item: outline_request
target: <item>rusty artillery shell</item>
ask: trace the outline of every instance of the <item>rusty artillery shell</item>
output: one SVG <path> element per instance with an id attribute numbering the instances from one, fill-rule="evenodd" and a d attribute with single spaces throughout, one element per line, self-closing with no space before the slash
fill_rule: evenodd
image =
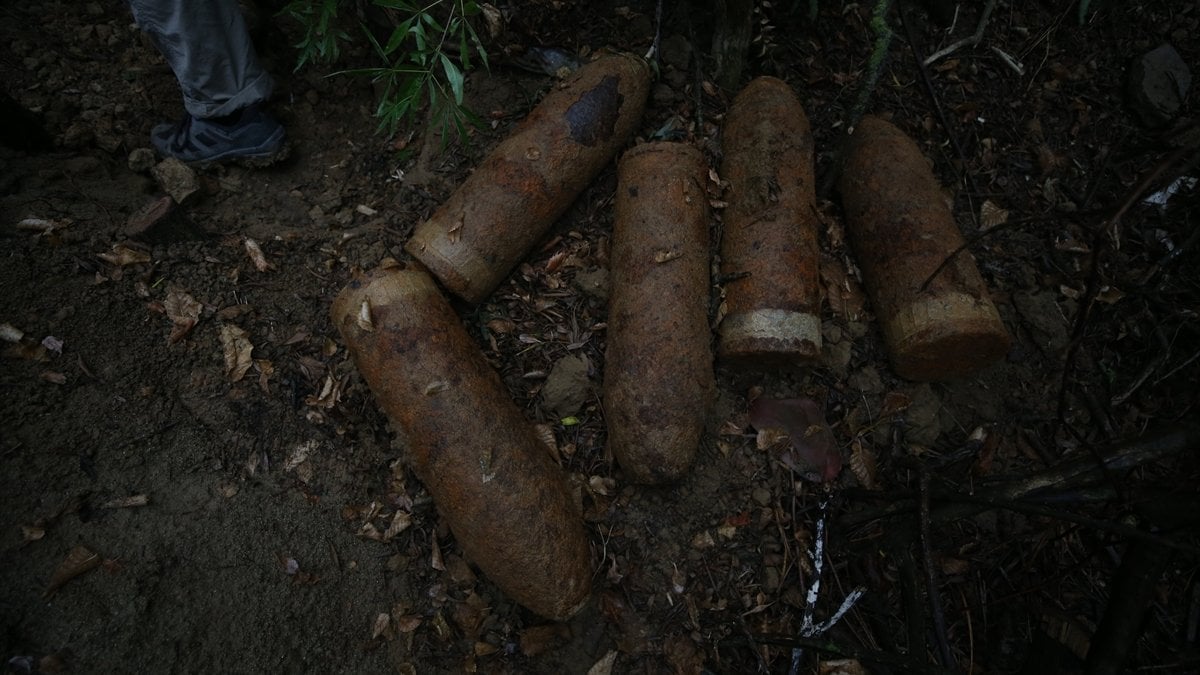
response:
<path id="1" fill-rule="evenodd" d="M 359 370 L 391 423 L 408 441 L 410 463 L 467 556 L 508 596 L 536 613 L 555 620 L 567 619 L 580 609 L 590 595 L 590 555 L 581 517 L 562 474 L 491 368 L 428 273 L 392 265 L 352 280 L 336 299 L 330 312 Z"/>
<path id="2" fill-rule="evenodd" d="M 715 388 L 708 322 L 709 273 L 708 206 L 704 184 L 708 170 L 701 152 L 690 146 L 676 143 L 650 143 L 631 150 L 620 161 L 611 255 L 611 289 L 603 392 L 609 445 L 618 462 L 637 482 L 658 483 L 680 478 L 695 458 Z"/>
<path id="3" fill-rule="evenodd" d="M 911 380 L 941 380 L 969 374 L 1003 357 L 1011 343 L 1009 335 L 989 297 L 973 257 L 964 249 L 922 290 L 923 283 L 964 241 L 931 168 L 914 142 L 892 124 L 874 117 L 865 117 L 850 137 L 839 185 L 845 211 L 848 237 L 864 274 L 864 279 L 896 373 Z"/>
<path id="4" fill-rule="evenodd" d="M 821 347 L 819 276 L 812 138 L 809 123 L 799 100 L 789 85 L 773 77 L 757 77 L 733 101 L 723 132 L 722 177 L 729 181 L 721 250 L 727 312 L 719 327 L 718 359 L 744 365 L 804 365 L 819 358 Z"/>
<path id="5" fill-rule="evenodd" d="M 650 82 L 650 69 L 643 59 L 629 55 L 613 55 L 587 64 L 542 100 L 512 134 L 502 141 L 437 211 L 417 228 L 405 248 L 434 274 L 449 291 L 472 303 L 481 302 L 495 289 L 627 141 L 642 117 Z"/>

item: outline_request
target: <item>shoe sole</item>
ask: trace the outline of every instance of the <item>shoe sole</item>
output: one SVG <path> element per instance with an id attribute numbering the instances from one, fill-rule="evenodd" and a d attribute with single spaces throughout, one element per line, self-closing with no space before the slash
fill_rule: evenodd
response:
<path id="1" fill-rule="evenodd" d="M 265 168 L 282 162 L 290 157 L 291 151 L 291 143 L 285 142 L 282 146 L 268 153 L 247 155 L 234 155 L 193 162 L 184 162 L 190 167 L 197 170 L 206 170 L 216 167 L 234 165 L 252 169 Z"/>

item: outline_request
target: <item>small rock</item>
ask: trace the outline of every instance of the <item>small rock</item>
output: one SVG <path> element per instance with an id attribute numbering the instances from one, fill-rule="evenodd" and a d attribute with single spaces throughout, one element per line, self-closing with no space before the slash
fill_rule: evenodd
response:
<path id="1" fill-rule="evenodd" d="M 543 405 L 559 419 L 571 416 L 578 412 L 589 395 L 588 364 L 586 358 L 578 356 L 565 356 L 555 363 L 542 389 Z"/>
<path id="2" fill-rule="evenodd" d="M 1028 328 L 1039 349 L 1046 355 L 1052 357 L 1064 354 L 1071 341 L 1066 320 L 1053 295 L 1047 292 L 1035 293 L 1019 292 L 1012 295 L 1014 306 Z"/>
<path id="3" fill-rule="evenodd" d="M 164 160 L 152 168 L 152 174 L 162 189 L 170 195 L 178 204 L 185 205 L 200 193 L 200 183 L 196 172 L 178 159 L 171 157 Z"/>
<path id="4" fill-rule="evenodd" d="M 1133 107 L 1146 125 L 1152 127 L 1162 126 L 1174 118 L 1182 106 L 1191 83 L 1190 70 L 1177 51 L 1169 44 L 1163 44 L 1142 56 L 1133 64 L 1129 79 L 1130 95 Z"/>
<path id="5" fill-rule="evenodd" d="M 169 196 L 163 196 L 148 203 L 129 217 L 124 230 L 126 236 L 146 242 L 157 244 L 204 239 L 208 235 L 198 226 L 180 209 L 175 208 L 175 201 Z"/>
<path id="6" fill-rule="evenodd" d="M 149 148 L 137 148 L 130 152 L 127 160 L 129 169 L 137 173 L 142 173 L 150 171 L 156 163 L 156 156 L 154 151 Z"/>
<path id="7" fill-rule="evenodd" d="M 602 303 L 606 303 L 609 295 L 610 286 L 609 271 L 604 268 L 595 268 L 595 269 L 578 272 L 573 279 L 573 283 L 580 291 Z"/>

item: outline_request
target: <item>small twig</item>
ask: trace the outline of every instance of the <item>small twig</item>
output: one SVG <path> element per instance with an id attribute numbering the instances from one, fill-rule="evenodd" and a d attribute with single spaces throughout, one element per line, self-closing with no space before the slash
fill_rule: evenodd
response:
<path id="1" fill-rule="evenodd" d="M 1155 334 L 1159 342 L 1160 349 L 1155 350 L 1154 355 L 1148 362 L 1139 375 L 1122 393 L 1111 398 L 1110 405 L 1119 406 L 1135 394 L 1141 387 L 1170 357 L 1170 344 L 1163 333 L 1161 327 L 1155 326 Z"/>
<path id="2" fill-rule="evenodd" d="M 941 665 L 946 668 L 955 669 L 957 664 L 951 652 L 946 632 L 945 614 L 942 606 L 941 597 L 933 564 L 930 521 L 929 472 L 922 469 L 919 478 L 919 487 L 920 493 L 918 518 L 921 549 L 927 589 L 927 596 L 930 606 Z"/>
<path id="3" fill-rule="evenodd" d="M 913 24 L 909 17 L 906 4 L 902 3 L 900 7 L 902 21 L 910 48 L 917 64 L 917 69 L 921 77 L 922 87 L 934 111 L 938 121 L 947 136 L 959 162 L 958 170 L 961 182 L 969 189 L 970 193 L 978 193 L 978 189 L 971 174 L 967 170 L 968 163 L 965 154 L 959 141 L 951 126 L 934 88 L 927 68 L 922 62 L 921 49 L 917 42 Z M 976 221 L 975 210 L 972 203 L 971 212 L 972 221 Z"/>
<path id="4" fill-rule="evenodd" d="M 1200 356 L 1200 351 L 1198 351 L 1178 366 L 1172 369 L 1152 384 L 1155 386 L 1174 375 L 1181 370 L 1197 360 Z"/>
<path id="5" fill-rule="evenodd" d="M 663 0 L 658 0 L 656 5 L 655 20 L 655 35 L 651 46 L 648 50 L 644 57 L 645 60 L 649 61 L 653 58 L 656 73 L 660 70 L 660 44 L 662 21 L 662 16 Z"/>
<path id="6" fill-rule="evenodd" d="M 961 48 L 971 46 L 978 44 L 981 40 L 985 29 L 996 2 L 996 0 L 988 0 L 974 34 L 956 42 L 938 51 L 931 55 L 923 62 L 925 66 L 929 66 L 940 59 L 951 54 Z"/>
<path id="7" fill-rule="evenodd" d="M 1200 425 L 1181 425 L 1165 431 L 1109 446 L 1083 457 L 1010 481 L 981 488 L 976 492 L 980 497 L 1006 503 L 1037 499 L 1047 491 L 1098 482 L 1105 478 L 1106 474 L 1125 471 L 1152 462 L 1156 462 L 1191 449 L 1200 443 Z M 844 525 L 854 527 L 877 519 L 912 511 L 912 505 L 898 504 L 879 510 L 873 510 L 850 515 L 841 520 Z M 931 521 L 937 522 L 970 516 L 983 510 L 973 505 L 960 504 L 937 508 L 931 512 Z M 1099 456 L 1101 461 L 1098 467 L 1095 455 Z"/>
<path id="8" fill-rule="evenodd" d="M 1024 76 L 1025 72 L 1024 66 L 1014 58 L 996 46 L 992 46 L 988 48 L 1007 66 L 1018 76 Z"/>
<path id="9" fill-rule="evenodd" d="M 1086 334 L 1086 327 L 1103 283 L 1102 261 L 1109 245 L 1119 248 L 1120 239 L 1119 226 L 1122 217 L 1159 178 L 1169 168 L 1174 165 L 1189 152 L 1190 148 L 1182 147 L 1173 152 L 1143 177 L 1126 196 L 1111 217 L 1107 219 L 1097 231 L 1094 240 L 1087 286 L 1083 299 L 1080 303 L 1065 360 L 1058 395 L 1056 421 L 1061 427 L 1065 422 L 1069 385 L 1074 373 L 1078 354 Z"/>

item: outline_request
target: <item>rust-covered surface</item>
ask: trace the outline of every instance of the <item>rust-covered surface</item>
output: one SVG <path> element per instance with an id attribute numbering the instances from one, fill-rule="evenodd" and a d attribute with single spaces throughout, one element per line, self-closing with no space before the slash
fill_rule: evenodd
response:
<path id="1" fill-rule="evenodd" d="M 429 219 L 418 226 L 404 248 L 429 268 L 447 289 L 471 303 L 481 302 L 500 284 L 556 220 L 629 139 L 642 117 L 650 83 L 650 68 L 641 58 L 629 55 L 609 55 L 584 66 L 567 81 L 553 89 L 506 139 L 493 149 L 467 179 Z"/>
<path id="2" fill-rule="evenodd" d="M 611 289 L 604 380 L 604 402 L 609 446 L 621 467 L 638 483 L 660 483 L 680 478 L 689 468 L 698 449 L 715 388 L 708 317 L 709 279 L 708 207 L 704 186 L 708 171 L 704 159 L 697 149 L 680 143 L 651 143 L 635 148 L 624 155 L 619 166 L 611 260 Z"/>
<path id="3" fill-rule="evenodd" d="M 721 177 L 728 181 L 721 248 L 721 269 L 725 284 L 726 313 L 719 327 L 718 359 L 740 366 L 808 365 L 820 356 L 821 344 L 818 249 L 813 160 L 813 141 L 808 120 L 799 100 L 789 85 L 773 77 L 760 77 L 752 81 L 733 101 L 723 132 Z"/>
<path id="4" fill-rule="evenodd" d="M 1011 341 L 969 251 L 961 251 L 922 292 L 921 285 L 964 242 L 932 170 L 915 143 L 892 124 L 869 115 L 858 125 L 850 139 L 839 185 L 845 211 L 847 234 L 860 265 L 872 304 L 881 324 L 894 369 L 901 376 L 915 380 L 941 380 L 969 374 L 1005 356 Z"/>
<path id="5" fill-rule="evenodd" d="M 361 374 L 392 424 L 407 440 L 410 466 L 423 482 L 466 555 L 507 595 L 543 617 L 560 620 L 571 617 L 586 601 L 590 592 L 590 555 L 582 520 L 560 468 L 555 464 L 431 278 L 425 272 L 392 265 L 353 279 L 334 301 L 331 314 Z"/>

